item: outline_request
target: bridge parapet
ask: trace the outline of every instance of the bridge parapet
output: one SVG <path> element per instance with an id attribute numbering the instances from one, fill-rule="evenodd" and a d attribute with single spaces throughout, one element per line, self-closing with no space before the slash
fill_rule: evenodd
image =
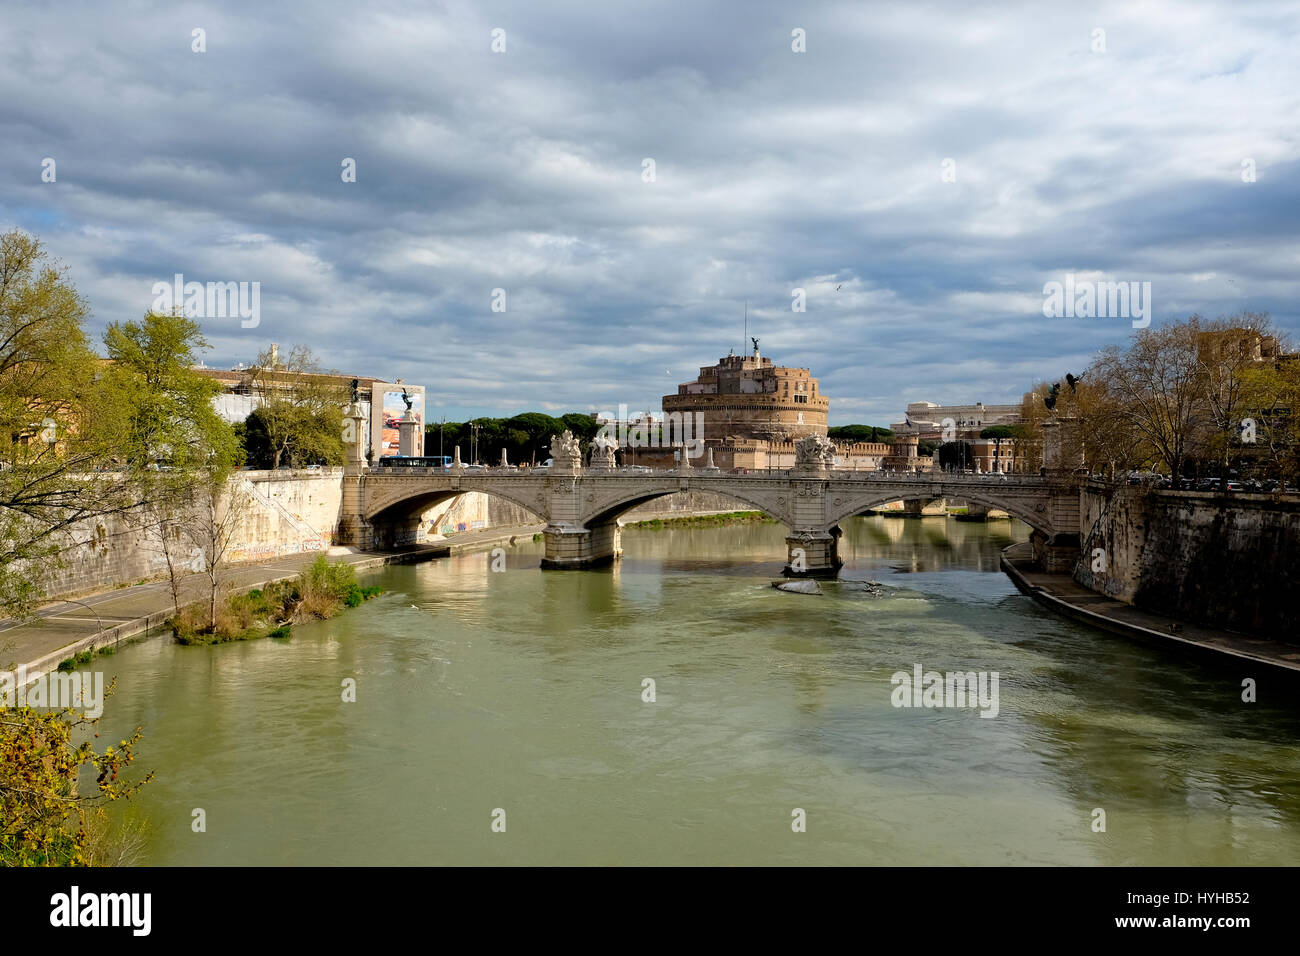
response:
<path id="1" fill-rule="evenodd" d="M 380 542 L 396 542 L 418 533 L 419 513 L 440 501 L 472 490 L 502 497 L 534 512 L 546 522 L 546 568 L 590 567 L 616 559 L 620 552 L 620 515 L 639 504 L 676 492 L 707 491 L 729 496 L 782 522 L 788 529 L 788 574 L 834 574 L 840 565 L 837 551 L 840 521 L 893 500 L 928 501 L 955 497 L 1007 511 L 1031 526 L 1059 565 L 1079 539 L 1079 490 L 1076 484 L 1038 476 L 977 477 L 944 473 L 918 475 L 844 470 L 729 473 L 692 468 L 655 470 L 632 467 L 590 470 L 570 465 L 561 472 L 512 466 L 454 469 L 413 461 L 386 463 L 346 475 L 341 538 L 365 547 Z"/>

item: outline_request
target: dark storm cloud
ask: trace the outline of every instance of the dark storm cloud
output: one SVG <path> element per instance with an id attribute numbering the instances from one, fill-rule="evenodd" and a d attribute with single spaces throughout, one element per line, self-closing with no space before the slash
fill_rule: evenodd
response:
<path id="1" fill-rule="evenodd" d="M 1036 378 L 1083 367 L 1094 350 L 1131 332 L 1124 319 L 1050 320 L 1042 316 L 1042 284 L 1067 274 L 1153 282 L 1156 319 L 1263 308 L 1296 331 L 1297 198 L 1295 11 L 1263 4 L 1073 5 L 814 4 L 657 2 L 238 5 L 73 4 L 58 10 L 10 5 L 0 24 L 0 224 L 38 232 L 92 301 L 97 325 L 142 314 L 157 280 L 261 281 L 262 324 L 207 320 L 214 364 L 251 360 L 269 341 L 310 344 L 330 367 L 424 383 L 449 415 L 648 406 L 741 341 L 744 302 L 766 355 L 820 375 L 836 421 L 892 422 L 907 401 L 1014 401 Z M 57 160 L 58 182 L 40 182 L 42 158 Z M 357 160 L 357 183 L 340 181 L 343 157 Z M 193 28 L 207 30 L 207 53 L 190 52 Z M 807 53 L 790 51 L 793 28 L 807 31 Z M 791 312 L 793 288 L 807 291 L 808 312 Z M 506 289 L 507 312 L 490 311 L 492 289 Z M 492 53 L 490 31 L 505 29 L 507 52 Z M 1254 159 L 1259 181 L 1242 183 L 1242 159 Z M 957 182 L 941 181 L 943 159 L 956 160 Z M 656 182 L 641 181 L 645 157 L 656 160 Z M 1105 29 L 1105 53 L 1091 51 L 1096 27 Z"/>

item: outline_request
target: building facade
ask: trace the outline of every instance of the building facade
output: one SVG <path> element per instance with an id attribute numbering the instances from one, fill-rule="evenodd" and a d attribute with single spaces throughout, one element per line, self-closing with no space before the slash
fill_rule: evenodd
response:
<path id="1" fill-rule="evenodd" d="M 244 422 L 250 414 L 262 405 L 266 395 L 277 389 L 289 393 L 301 387 L 304 380 L 309 380 L 314 386 L 336 393 L 341 404 L 346 406 L 351 400 L 353 382 L 356 382 L 356 398 L 362 412 L 362 447 L 369 449 L 371 460 L 400 453 L 399 425 L 407 413 L 403 391 L 411 401 L 410 416 L 419 425 L 413 431 L 412 455 L 423 455 L 425 404 L 424 386 L 405 385 L 401 380 L 391 383 L 377 378 L 336 372 L 312 372 L 290 371 L 282 365 L 264 369 L 241 364 L 231 369 L 194 368 L 195 372 L 216 382 L 222 389 L 214 399 L 214 405 L 220 417 L 233 424 Z M 277 350 L 273 345 L 270 353 L 274 362 Z"/>
<path id="2" fill-rule="evenodd" d="M 1015 425 L 1022 421 L 1022 405 L 986 405 L 980 402 L 969 405 L 940 405 L 926 401 L 908 403 L 904 422 L 891 424 L 891 429 L 897 434 L 906 434 L 929 440 L 944 440 L 943 430 L 947 426 L 963 432 L 972 429 L 976 431 L 995 425 Z"/>

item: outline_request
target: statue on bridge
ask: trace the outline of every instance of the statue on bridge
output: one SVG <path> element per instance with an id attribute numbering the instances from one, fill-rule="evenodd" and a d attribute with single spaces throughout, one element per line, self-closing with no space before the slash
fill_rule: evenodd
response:
<path id="1" fill-rule="evenodd" d="M 581 469 L 582 459 L 579 441 L 567 428 L 559 437 L 552 435 L 550 449 L 553 461 L 552 472 L 556 474 L 575 474 Z"/>
<path id="2" fill-rule="evenodd" d="M 795 448 L 796 459 L 795 466 L 797 470 L 806 471 L 822 471 L 832 469 L 834 462 L 835 445 L 825 436 L 813 434 L 796 441 Z"/>
<path id="3" fill-rule="evenodd" d="M 604 434 L 598 434 L 591 444 L 591 468 L 599 470 L 614 470 L 616 466 L 616 452 L 618 448 L 618 441 L 614 438 Z"/>

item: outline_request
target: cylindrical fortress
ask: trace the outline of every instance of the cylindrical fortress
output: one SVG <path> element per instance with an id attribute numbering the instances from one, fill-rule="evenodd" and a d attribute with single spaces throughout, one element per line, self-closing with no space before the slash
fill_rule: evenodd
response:
<path id="1" fill-rule="evenodd" d="M 808 369 L 777 367 L 755 350 L 751 356 L 724 356 L 717 365 L 701 368 L 697 380 L 679 385 L 677 394 L 662 397 L 664 415 L 700 413 L 704 424 L 704 437 L 712 443 L 729 439 L 754 439 L 772 442 L 789 442 L 811 435 L 827 435 L 829 400 L 819 392 L 817 379 L 812 377 Z"/>

